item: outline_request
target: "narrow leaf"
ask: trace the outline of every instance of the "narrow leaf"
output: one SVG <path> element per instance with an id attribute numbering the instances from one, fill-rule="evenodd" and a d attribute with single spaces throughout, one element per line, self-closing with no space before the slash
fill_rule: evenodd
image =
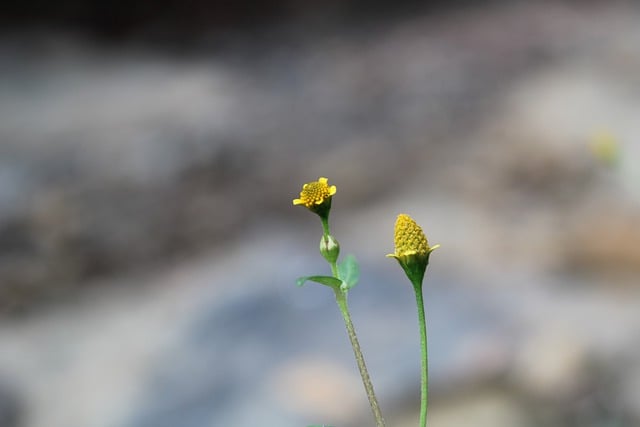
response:
<path id="1" fill-rule="evenodd" d="M 300 277 L 296 282 L 297 286 L 302 286 L 308 281 L 310 281 L 318 283 L 334 288 L 340 287 L 343 282 L 339 279 L 329 276 L 306 276 L 304 277 Z"/>

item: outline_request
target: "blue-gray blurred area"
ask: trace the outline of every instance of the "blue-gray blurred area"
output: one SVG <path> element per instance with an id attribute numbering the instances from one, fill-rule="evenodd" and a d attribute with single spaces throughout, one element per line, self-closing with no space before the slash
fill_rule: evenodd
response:
<path id="1" fill-rule="evenodd" d="M 393 250 L 393 226 L 397 213 L 409 213 L 440 248 L 433 253 L 425 284 L 431 376 L 429 424 L 435 427 L 631 427 L 640 425 L 640 9 L 634 1 L 454 2 L 325 1 L 53 2 L 12 0 L 2 7 L 0 38 L 0 427 L 279 427 L 318 424 L 351 427 L 374 425 L 338 309 L 329 289 L 315 283 L 296 288 L 296 277 L 330 272 L 317 250 L 322 226 L 315 215 L 292 203 L 303 183 L 325 176 L 337 188 L 330 222 L 344 254 L 354 253 L 361 264 L 362 281 L 349 295 L 354 323 L 389 427 L 417 426 L 420 373 L 418 327 L 412 291 L 395 260 L 384 257 Z"/>

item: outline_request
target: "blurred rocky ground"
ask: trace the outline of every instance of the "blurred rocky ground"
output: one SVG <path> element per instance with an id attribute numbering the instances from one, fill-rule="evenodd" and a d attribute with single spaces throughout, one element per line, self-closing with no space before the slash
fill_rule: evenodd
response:
<path id="1" fill-rule="evenodd" d="M 0 44 L 0 427 L 91 427 L 304 425 L 316 422 L 342 426 L 370 425 L 369 416 L 338 314 L 326 289 L 293 287 L 295 277 L 325 270 L 315 251 L 319 225 L 306 211 L 290 206 L 302 183 L 325 175 L 338 186 L 333 217 L 335 232 L 346 251 L 355 252 L 362 264 L 363 283 L 352 292 L 353 316 L 390 425 L 415 425 L 419 367 L 411 297 L 396 265 L 381 258 L 391 250 L 394 215 L 408 211 L 424 226 L 432 242 L 442 243 L 430 267 L 428 297 L 434 426 L 459 426 L 473 419 L 476 426 L 632 426 L 640 424 L 640 142 L 640 28 L 640 10 L 633 2 L 513 2 L 476 6 L 420 9 L 323 26 L 320 19 L 265 24 L 259 30 L 192 42 L 186 50 L 131 40 L 108 43 L 61 31 L 11 32 Z"/>

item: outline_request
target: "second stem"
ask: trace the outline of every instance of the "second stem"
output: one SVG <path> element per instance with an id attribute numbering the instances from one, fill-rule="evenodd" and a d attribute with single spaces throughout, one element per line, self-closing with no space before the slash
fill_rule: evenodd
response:
<path id="1" fill-rule="evenodd" d="M 418 315 L 420 334 L 421 362 L 421 401 L 420 420 L 419 427 L 426 427 L 428 404 L 428 356 L 427 339 L 426 320 L 424 306 L 422 287 L 422 283 L 413 284 L 415 292 Z"/>

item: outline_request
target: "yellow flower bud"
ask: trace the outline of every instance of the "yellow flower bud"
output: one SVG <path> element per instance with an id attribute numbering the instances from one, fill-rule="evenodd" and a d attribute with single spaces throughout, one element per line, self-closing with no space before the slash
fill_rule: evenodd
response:
<path id="1" fill-rule="evenodd" d="M 441 245 L 436 245 L 432 247 L 429 246 L 428 241 L 421 227 L 408 215 L 404 214 L 400 214 L 397 218 L 394 231 L 394 238 L 395 250 L 394 254 L 389 254 L 386 256 L 396 258 L 410 280 L 414 285 L 421 284 L 429 259 L 429 254 Z"/>
<path id="2" fill-rule="evenodd" d="M 394 256 L 396 257 L 414 254 L 425 254 L 429 252 L 429 247 L 427 239 L 421 227 L 408 215 L 404 214 L 399 214 L 395 225 L 394 234 L 395 251 Z"/>

